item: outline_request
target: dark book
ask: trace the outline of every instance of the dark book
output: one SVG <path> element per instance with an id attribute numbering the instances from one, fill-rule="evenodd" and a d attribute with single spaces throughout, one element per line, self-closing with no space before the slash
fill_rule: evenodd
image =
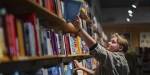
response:
<path id="1" fill-rule="evenodd" d="M 64 0 L 64 16 L 67 21 L 71 21 L 75 20 L 75 19 L 79 14 L 80 9 L 82 5 L 82 2 L 81 1 L 69 0 Z"/>

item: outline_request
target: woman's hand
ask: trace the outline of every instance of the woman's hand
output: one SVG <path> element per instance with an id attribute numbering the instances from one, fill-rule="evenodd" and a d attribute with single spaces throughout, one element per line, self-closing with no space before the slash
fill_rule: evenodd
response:
<path id="1" fill-rule="evenodd" d="M 83 66 L 76 60 L 74 60 L 75 68 L 76 66 L 75 70 L 82 70 Z"/>
<path id="2" fill-rule="evenodd" d="M 78 34 L 82 29 L 81 20 L 79 16 L 77 16 L 77 17 L 72 23 L 76 29 L 76 33 Z"/>

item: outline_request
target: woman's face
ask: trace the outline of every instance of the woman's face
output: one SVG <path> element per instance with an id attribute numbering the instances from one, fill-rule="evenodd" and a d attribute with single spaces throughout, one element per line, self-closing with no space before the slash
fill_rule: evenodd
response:
<path id="1" fill-rule="evenodd" d="M 112 37 L 110 41 L 109 43 L 108 41 L 108 44 L 107 49 L 112 52 L 114 52 L 119 51 L 119 47 L 120 49 L 119 44 L 117 40 L 117 37 Z"/>

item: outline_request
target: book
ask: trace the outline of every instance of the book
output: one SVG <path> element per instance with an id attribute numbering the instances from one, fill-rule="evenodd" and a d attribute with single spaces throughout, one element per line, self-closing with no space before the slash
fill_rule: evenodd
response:
<path id="1" fill-rule="evenodd" d="M 81 37 L 77 36 L 76 38 L 77 50 L 77 54 L 82 54 L 82 48 L 81 41 Z"/>
<path id="2" fill-rule="evenodd" d="M 70 51 L 71 47 L 70 49 L 70 44 L 69 40 L 70 42 L 69 36 L 70 38 L 70 34 L 68 33 L 67 32 L 64 36 L 64 39 L 65 43 L 64 41 L 65 45 L 66 55 L 70 55 L 71 53 L 71 49 Z"/>
<path id="3" fill-rule="evenodd" d="M 6 36 L 7 34 L 6 38 L 7 42 L 6 41 L 8 48 L 9 56 L 13 57 L 11 58 L 16 58 L 17 57 L 19 52 L 17 52 L 17 42 L 16 37 L 17 39 L 16 35 L 15 22 L 15 16 L 11 14 L 6 14 L 5 18 L 6 26 L 5 25 L 6 29 Z"/>
<path id="4" fill-rule="evenodd" d="M 2 12 L 7 10 L 4 8 L 0 8 L 0 58 L 2 58 L 6 56 L 7 50 L 5 40 L 4 26 L 4 17 L 6 13 L 7 12 Z"/>
<path id="5" fill-rule="evenodd" d="M 62 32 L 60 30 L 58 33 L 59 40 L 58 41 L 60 45 L 59 54 L 61 55 L 65 55 L 65 46 L 64 41 L 65 43 L 64 39 L 64 36 Z"/>
<path id="6" fill-rule="evenodd" d="M 61 5 L 61 1 L 59 0 L 54 0 L 54 4 L 56 13 L 59 17 L 62 17 Z"/>
<path id="7" fill-rule="evenodd" d="M 64 75 L 73 75 L 73 71 L 74 67 L 72 62 L 71 62 L 66 65 L 64 65 Z"/>
<path id="8" fill-rule="evenodd" d="M 48 52 L 47 46 L 47 42 L 46 44 L 47 40 L 47 34 L 45 29 L 42 29 L 40 34 L 41 38 L 41 42 L 42 52 L 41 50 L 42 54 L 43 55 L 47 55 L 48 54 L 47 50 Z"/>
<path id="9" fill-rule="evenodd" d="M 25 51 L 24 42 L 23 29 L 23 25 L 20 20 L 17 19 L 16 21 L 17 33 L 18 40 L 19 52 L 19 56 L 25 56 Z"/>
<path id="10" fill-rule="evenodd" d="M 38 46 L 36 46 L 40 49 L 38 50 L 36 50 L 36 55 L 41 56 L 41 50 L 42 50 L 41 46 L 40 33 L 40 23 L 39 18 L 36 18 L 37 22 L 36 28 L 35 28 L 37 32 L 37 36 L 38 44 L 37 42 Z"/>
<path id="11" fill-rule="evenodd" d="M 53 54 L 56 55 L 58 55 L 58 48 L 57 41 L 56 32 L 55 34 L 54 29 L 51 29 L 50 35 L 51 39 L 52 46 L 53 50 Z"/>
<path id="12" fill-rule="evenodd" d="M 28 22 L 25 22 L 24 24 L 25 28 L 24 26 L 25 30 L 25 34 L 26 33 L 25 37 L 26 39 L 26 43 L 27 45 L 25 46 L 29 46 L 25 49 L 27 49 L 27 55 L 32 56 L 36 56 L 36 52 L 35 48 L 36 50 L 35 41 L 34 31 L 32 23 Z"/>
<path id="13" fill-rule="evenodd" d="M 47 36 L 46 40 L 47 44 L 47 51 L 48 49 L 47 53 L 48 51 L 48 55 L 53 55 L 53 50 L 51 42 L 50 31 L 47 31 Z"/>
<path id="14" fill-rule="evenodd" d="M 82 2 L 81 1 L 71 0 L 64 0 L 64 17 L 66 20 L 67 21 L 71 21 L 75 20 L 75 18 L 79 15 L 80 9 L 82 5 Z"/>
<path id="15" fill-rule="evenodd" d="M 55 66 L 48 68 L 48 75 L 59 75 L 59 67 L 58 66 Z"/>
<path id="16" fill-rule="evenodd" d="M 32 13 L 27 13 L 22 15 L 22 16 L 25 21 L 26 22 L 30 22 L 33 27 L 34 35 L 34 39 L 35 45 L 36 55 L 39 56 L 40 54 L 39 55 L 40 51 L 39 52 L 40 49 L 38 43 L 39 43 L 38 36 L 38 31 L 35 29 L 38 28 L 37 25 L 38 27 L 37 22 L 38 24 L 37 20 L 38 22 L 37 17 L 35 12 L 30 12 Z"/>

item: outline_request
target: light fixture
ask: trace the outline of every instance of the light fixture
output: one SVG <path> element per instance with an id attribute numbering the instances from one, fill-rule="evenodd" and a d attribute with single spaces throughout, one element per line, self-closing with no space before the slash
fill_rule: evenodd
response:
<path id="1" fill-rule="evenodd" d="M 131 5 L 133 6 L 131 7 L 136 8 L 136 5 L 134 4 Z"/>
<path id="2" fill-rule="evenodd" d="M 134 12 L 132 10 L 128 10 L 128 13 L 131 14 Z"/>
<path id="3" fill-rule="evenodd" d="M 132 16 L 134 15 L 129 13 L 129 17 L 134 17 Z"/>
<path id="4" fill-rule="evenodd" d="M 127 20 L 125 21 L 130 22 L 130 19 L 128 18 L 125 19 Z"/>

